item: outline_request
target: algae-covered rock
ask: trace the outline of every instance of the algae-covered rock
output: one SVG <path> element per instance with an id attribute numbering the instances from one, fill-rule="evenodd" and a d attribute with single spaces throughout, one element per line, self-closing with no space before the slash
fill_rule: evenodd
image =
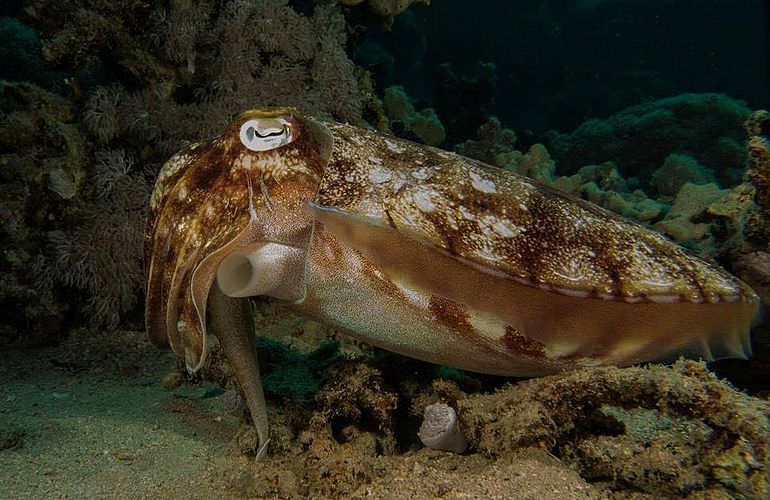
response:
<path id="1" fill-rule="evenodd" d="M 742 103 L 722 94 L 682 94 L 628 108 L 606 119 L 591 119 L 582 124 L 573 132 L 556 136 L 551 145 L 552 152 L 561 168 L 571 172 L 585 165 L 613 161 L 624 175 L 639 175 L 647 180 L 672 154 L 686 154 L 698 162 L 707 170 L 714 173 L 723 184 L 731 184 L 739 179 L 744 169 L 745 156 L 743 123 L 751 111 Z"/>
<path id="2" fill-rule="evenodd" d="M 689 155 L 674 153 L 666 157 L 661 167 L 652 174 L 652 181 L 659 194 L 666 196 L 676 196 L 682 186 L 688 183 L 695 184 L 705 184 L 714 181 L 713 174 L 704 167 Z"/>
<path id="3" fill-rule="evenodd" d="M 574 465 L 590 480 L 601 481 L 614 490 L 644 491 L 654 495 L 683 496 L 703 490 L 716 491 L 751 498 L 766 496 L 770 471 L 770 402 L 744 395 L 710 373 L 702 362 L 680 361 L 671 368 L 654 365 L 644 368 L 615 368 L 589 369 L 522 382 L 489 395 L 477 395 L 457 402 L 461 423 L 472 446 L 488 457 L 503 457 L 525 446 L 542 446 Z M 617 419 L 618 412 L 602 413 L 603 407 L 614 407 L 636 412 L 644 408 L 653 425 L 636 423 L 637 433 L 629 431 L 631 424 Z"/>

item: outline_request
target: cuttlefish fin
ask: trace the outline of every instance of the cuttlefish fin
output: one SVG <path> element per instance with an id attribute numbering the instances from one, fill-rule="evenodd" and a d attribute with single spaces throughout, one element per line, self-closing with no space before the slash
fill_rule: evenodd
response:
<path id="1" fill-rule="evenodd" d="M 208 298 L 209 323 L 212 333 L 217 337 L 226 357 L 230 364 L 246 400 L 259 440 L 259 448 L 256 456 L 258 460 L 265 456 L 269 440 L 267 410 L 257 357 L 257 348 L 250 303 L 248 298 L 237 298 L 226 296 L 215 282 L 210 290 Z"/>

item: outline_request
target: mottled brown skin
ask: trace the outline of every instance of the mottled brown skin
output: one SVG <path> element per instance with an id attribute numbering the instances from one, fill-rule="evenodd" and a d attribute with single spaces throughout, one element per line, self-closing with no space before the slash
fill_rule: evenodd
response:
<path id="1" fill-rule="evenodd" d="M 721 269 L 701 261 L 660 235 L 590 203 L 571 197 L 522 177 L 449 152 L 391 139 L 346 125 L 334 125 L 335 154 L 325 171 L 315 204 L 364 218 L 371 224 L 389 225 L 404 234 L 533 285 L 611 299 L 633 300 L 654 300 L 661 295 L 686 302 L 755 301 L 757 296 L 745 285 Z M 657 286 L 650 282 L 669 282 L 670 286 Z"/>
<path id="2" fill-rule="evenodd" d="M 151 199 L 145 236 L 145 256 L 147 280 L 146 318 L 150 338 L 159 345 L 170 345 L 176 353 L 185 357 L 190 369 L 198 369 L 202 363 L 206 339 L 193 302 L 193 295 L 196 291 L 192 283 L 193 272 L 198 265 L 207 264 L 213 269 L 224 256 L 218 253 L 245 231 L 251 231 L 252 239 L 273 237 L 276 231 L 289 232 L 281 219 L 288 213 L 303 211 L 322 174 L 324 163 L 310 137 L 301 135 L 283 150 L 263 152 L 260 157 L 266 163 L 276 160 L 275 168 L 233 168 L 248 156 L 239 142 L 237 129 L 241 121 L 236 120 L 222 136 L 209 142 L 206 146 L 195 145 L 179 153 L 166 164 L 161 172 Z M 265 186 L 267 195 L 284 210 L 275 214 L 266 205 L 260 189 L 261 185 Z M 250 202 L 259 215 L 258 224 L 250 226 Z M 203 282 L 200 296 L 207 295 L 212 281 Z M 287 167 L 286 157 L 296 158 L 295 165 Z M 289 236 L 293 240 L 307 238 L 308 234 Z M 180 320 L 186 330 L 180 332 L 177 326 Z M 306 193 L 306 199 L 297 198 L 296 193 Z M 250 113 L 244 113 L 239 120 L 247 119 Z M 285 114 L 286 110 L 278 110 L 275 114 Z"/>
<path id="3" fill-rule="evenodd" d="M 252 290 L 289 301 L 298 311 L 337 326 L 380 347 L 431 362 L 500 375 L 538 375 L 577 367 L 605 364 L 623 365 L 685 353 L 696 357 L 745 356 L 750 350 L 748 332 L 759 305 L 755 292 L 728 273 L 693 256 L 661 236 L 584 201 L 574 199 L 525 178 L 454 154 L 387 137 L 349 125 L 318 123 L 289 109 L 247 111 L 218 138 L 178 153 L 161 171 L 151 201 L 145 244 L 147 268 L 147 327 L 152 340 L 170 347 L 196 371 L 206 359 L 207 331 L 217 336 L 244 391 L 264 449 L 268 439 L 264 403 L 245 296 Z M 241 129 L 256 120 L 271 135 L 290 138 L 279 146 L 255 149 Z M 242 285 L 262 278 L 267 285 Z"/>

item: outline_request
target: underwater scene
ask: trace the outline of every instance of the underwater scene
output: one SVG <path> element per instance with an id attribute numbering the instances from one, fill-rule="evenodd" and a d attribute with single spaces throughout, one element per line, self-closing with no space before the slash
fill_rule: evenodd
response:
<path id="1" fill-rule="evenodd" d="M 0 11 L 0 498 L 297 498 L 770 499 L 770 48 L 770 2 L 763 0 L 105 0 L 6 0 Z"/>

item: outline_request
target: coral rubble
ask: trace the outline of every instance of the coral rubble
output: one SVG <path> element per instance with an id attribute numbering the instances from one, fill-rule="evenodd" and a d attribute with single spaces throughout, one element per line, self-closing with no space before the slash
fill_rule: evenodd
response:
<path id="1" fill-rule="evenodd" d="M 522 382 L 491 395 L 473 396 L 458 402 L 461 425 L 471 443 L 480 453 L 492 457 L 502 457 L 522 447 L 537 446 L 545 447 L 575 465 L 584 477 L 608 483 L 610 489 L 633 489 L 661 495 L 687 495 L 697 491 L 760 498 L 767 492 L 770 476 L 770 406 L 767 402 L 745 396 L 707 371 L 703 363 L 680 361 L 671 369 L 660 366 L 621 369 L 613 368 L 587 370 Z M 647 425 L 647 430 L 629 437 L 631 424 L 613 416 L 623 413 L 609 408 L 640 408 L 655 411 Z M 651 425 L 664 420 L 662 416 L 690 421 L 690 438 L 656 432 Z M 657 433 L 659 441 L 653 445 L 649 433 Z"/>

